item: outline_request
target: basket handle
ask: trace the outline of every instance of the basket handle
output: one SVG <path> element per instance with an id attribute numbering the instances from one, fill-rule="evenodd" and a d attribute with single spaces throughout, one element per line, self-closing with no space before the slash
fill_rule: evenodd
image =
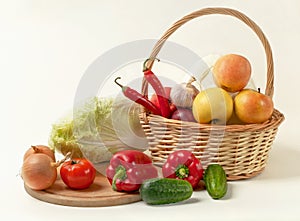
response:
<path id="1" fill-rule="evenodd" d="M 165 42 L 178 28 L 187 22 L 195 18 L 205 15 L 216 14 L 229 15 L 237 18 L 242 21 L 252 29 L 256 34 L 260 40 L 263 45 L 265 51 L 267 63 L 267 79 L 265 91 L 265 94 L 272 98 L 274 90 L 274 70 L 272 53 L 270 45 L 266 37 L 258 25 L 254 22 L 248 17 L 242 13 L 236 10 L 227 8 L 204 8 L 187 15 L 183 17 L 175 23 L 165 32 L 155 45 L 153 49 L 149 59 L 146 65 L 150 69 L 152 68 L 154 61 Z M 148 96 L 148 84 L 144 77 L 142 84 L 142 94 Z"/>

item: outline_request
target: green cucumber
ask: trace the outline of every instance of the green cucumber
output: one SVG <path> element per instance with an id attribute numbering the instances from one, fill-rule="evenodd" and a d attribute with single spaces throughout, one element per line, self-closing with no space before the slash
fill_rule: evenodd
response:
<path id="1" fill-rule="evenodd" d="M 156 205 L 163 204 L 167 204 L 179 202 L 190 198 L 193 192 L 193 190 L 192 186 L 188 181 L 184 180 L 168 178 L 152 178 L 154 179 L 149 179 L 143 182 L 140 188 L 140 193 L 142 200 L 146 202 L 148 204 Z"/>
<path id="2" fill-rule="evenodd" d="M 206 187 L 206 189 L 210 196 L 214 199 L 219 199 L 226 195 L 227 189 L 227 179 L 226 174 L 224 170 L 221 165 L 217 164 L 209 164 L 207 168 L 204 173 L 203 179 Z"/>

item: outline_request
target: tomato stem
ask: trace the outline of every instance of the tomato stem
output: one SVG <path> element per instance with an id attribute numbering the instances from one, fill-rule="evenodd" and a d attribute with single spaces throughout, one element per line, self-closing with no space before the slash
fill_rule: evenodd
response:
<path id="1" fill-rule="evenodd" d="M 75 160 L 71 160 L 71 165 L 77 164 L 79 162 Z"/>

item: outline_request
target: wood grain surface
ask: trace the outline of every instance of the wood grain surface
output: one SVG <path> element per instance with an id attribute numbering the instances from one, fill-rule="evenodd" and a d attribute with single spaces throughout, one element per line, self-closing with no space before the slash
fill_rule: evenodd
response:
<path id="1" fill-rule="evenodd" d="M 112 189 L 110 184 L 105 176 L 100 173 L 98 173 L 93 184 L 89 188 L 82 190 L 73 190 L 67 187 L 59 177 L 53 185 L 49 188 L 45 190 L 40 191 L 32 190 L 28 186 L 24 185 L 26 192 L 33 197 L 42 201 L 54 204 L 62 205 L 66 206 L 85 207 L 99 207 L 112 206 L 133 203 L 141 200 L 139 193 L 133 193 L 117 192 Z"/>

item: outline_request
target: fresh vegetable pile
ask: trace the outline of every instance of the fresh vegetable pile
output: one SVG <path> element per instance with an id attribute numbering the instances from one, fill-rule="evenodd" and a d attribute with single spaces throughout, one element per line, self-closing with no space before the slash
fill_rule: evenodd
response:
<path id="1" fill-rule="evenodd" d="M 214 65 L 212 70 L 215 87 L 199 90 L 192 84 L 197 80 L 193 76 L 189 81 L 169 87 L 164 87 L 157 76 L 147 67 L 145 60 L 143 73 L 146 80 L 153 88 L 155 92 L 150 99 L 133 89 L 120 83 L 120 77 L 115 79 L 115 83 L 122 88 L 125 99 L 93 98 L 74 111 L 73 118 L 65 118 L 53 125 L 49 141 L 49 146 L 41 145 L 32 146 L 24 154 L 21 176 L 28 187 L 35 190 L 43 190 L 52 186 L 59 175 L 67 187 L 75 191 L 89 188 L 93 183 L 96 176 L 96 170 L 94 164 L 102 162 L 109 162 L 106 171 L 107 182 L 109 182 L 113 191 L 133 193 L 139 193 L 143 201 L 150 205 L 176 203 L 189 199 L 199 187 L 200 183 L 204 183 L 209 196 L 213 199 L 221 199 L 227 194 L 227 180 L 225 171 L 220 164 L 209 164 L 205 170 L 198 157 L 184 147 L 169 154 L 161 169 L 153 165 L 152 159 L 143 151 L 147 149 L 148 143 L 139 122 L 139 114 L 141 106 L 151 113 L 166 118 L 204 124 L 224 124 L 232 122 L 239 124 L 250 123 L 260 123 L 269 119 L 273 111 L 273 103 L 270 97 L 246 87 L 251 75 L 251 64 L 243 55 L 229 54 L 219 58 Z M 64 157 L 61 161 L 56 161 L 54 152 L 61 153 Z"/>
<path id="2" fill-rule="evenodd" d="M 58 172 L 57 168 L 60 167 L 59 172 L 61 177 L 63 181 L 69 188 L 74 189 L 85 189 L 89 187 L 93 182 L 96 174 L 96 170 L 93 164 L 86 159 L 82 158 L 73 159 L 69 159 L 70 153 L 65 155 L 67 156 L 61 160 L 56 162 L 54 153 L 49 147 L 42 145 L 36 145 L 38 146 L 33 146 L 26 151 L 24 155 L 22 168 L 21 175 L 23 179 L 25 184 L 29 187 L 34 190 L 43 190 L 48 188 L 52 186 L 55 182 L 58 176 Z"/>
<path id="3" fill-rule="evenodd" d="M 200 162 L 191 152 L 184 150 L 179 150 L 170 155 L 162 169 L 162 176 L 159 176 L 158 168 L 153 165 L 150 157 L 141 151 L 133 150 L 123 150 L 114 154 L 106 170 L 107 181 L 111 184 L 112 189 L 115 191 L 133 193 L 139 193 L 142 200 L 151 205 L 177 203 L 189 199 L 198 187 L 203 176 L 204 170 Z M 54 153 L 48 146 L 38 145 L 30 148 L 25 152 L 21 175 L 26 185 L 34 190 L 44 190 L 51 187 L 55 182 L 59 173 L 62 180 L 67 187 L 75 191 L 89 188 L 93 184 L 96 174 L 96 170 L 93 164 L 88 160 L 84 158 L 71 158 L 69 153 L 61 160 L 56 162 Z M 210 196 L 214 199 L 219 199 L 226 195 L 227 187 L 226 174 L 220 165 L 216 164 L 211 164 L 205 172 L 204 181 Z"/>
<path id="4" fill-rule="evenodd" d="M 196 158 L 192 152 L 185 150 L 178 150 L 169 155 L 168 159 L 162 167 L 162 176 L 158 176 L 158 169 L 154 167 L 150 158 L 145 153 L 133 150 L 125 150 L 115 154 L 111 160 L 106 172 L 107 178 L 111 184 L 113 190 L 123 192 L 132 192 L 139 191 L 142 199 L 144 201 L 148 204 L 167 204 L 179 202 L 189 199 L 192 195 L 193 191 L 198 188 L 203 177 L 204 170 L 200 161 Z M 205 179 L 203 180 L 208 188 L 209 195 L 214 199 L 219 199 L 225 196 L 227 189 L 227 183 L 225 171 L 223 169 L 219 164 L 211 164 L 205 172 Z"/>

